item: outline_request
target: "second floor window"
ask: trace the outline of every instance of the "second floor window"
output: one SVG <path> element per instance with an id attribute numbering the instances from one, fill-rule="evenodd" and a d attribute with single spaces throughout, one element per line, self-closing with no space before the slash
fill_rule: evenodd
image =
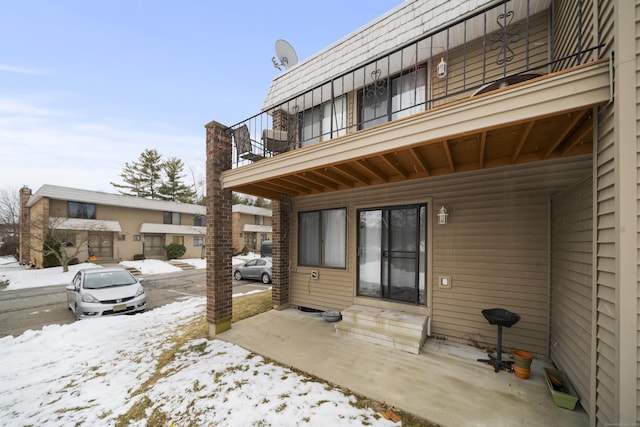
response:
<path id="1" fill-rule="evenodd" d="M 163 215 L 163 223 L 166 224 L 180 225 L 181 223 L 181 214 L 177 212 L 164 212 Z"/>
<path id="2" fill-rule="evenodd" d="M 369 84 L 358 93 L 360 129 L 364 129 L 393 120 L 398 119 L 425 110 L 427 67 L 419 67 L 416 71 L 406 72 L 401 75 L 388 79 L 380 79 Z"/>
<path id="3" fill-rule="evenodd" d="M 206 226 L 206 217 L 203 215 L 196 215 L 194 218 L 194 226 Z"/>
<path id="4" fill-rule="evenodd" d="M 76 202 L 68 201 L 68 218 L 92 219 L 96 219 L 96 205 L 92 203 L 88 203 Z"/>
<path id="5" fill-rule="evenodd" d="M 256 215 L 255 218 L 255 225 L 264 225 L 264 216 L 258 215 Z"/>
<path id="6" fill-rule="evenodd" d="M 334 98 L 333 102 L 326 102 L 320 105 L 304 111 L 301 117 L 301 146 L 307 146 L 323 140 L 328 140 L 346 134 L 347 107 L 345 95 Z"/>

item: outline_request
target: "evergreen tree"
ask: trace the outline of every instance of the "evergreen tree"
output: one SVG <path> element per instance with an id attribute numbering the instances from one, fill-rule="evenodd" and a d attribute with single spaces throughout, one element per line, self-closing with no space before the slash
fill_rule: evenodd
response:
<path id="1" fill-rule="evenodd" d="M 161 184 L 161 178 L 164 166 L 161 155 L 154 149 L 148 149 L 141 153 L 137 162 L 135 161 L 130 164 L 127 162 L 120 176 L 124 180 L 122 184 L 111 182 L 111 185 L 119 189 L 120 194 L 129 195 L 154 199 L 160 198 L 159 193 L 159 187 Z"/>
<path id="2" fill-rule="evenodd" d="M 185 175 L 183 174 L 184 166 L 183 161 L 175 157 L 172 157 L 163 163 L 163 168 L 165 179 L 159 187 L 159 195 L 161 199 L 180 202 L 184 203 L 195 204 L 196 200 L 196 192 L 190 187 L 184 184 L 182 180 Z"/>
<path id="3" fill-rule="evenodd" d="M 161 156 L 156 149 L 146 149 L 140 156 L 138 165 L 142 184 L 142 197 L 153 199 L 162 199 L 159 190 L 162 183 L 162 174 L 164 167 L 164 163 Z"/>
<path id="4" fill-rule="evenodd" d="M 140 174 L 138 164 L 134 161 L 131 165 L 126 161 L 125 166 L 119 176 L 122 178 L 123 184 L 119 184 L 111 181 L 111 185 L 119 189 L 119 193 L 125 195 L 130 195 L 138 197 L 143 197 L 142 183 L 140 178 Z"/>

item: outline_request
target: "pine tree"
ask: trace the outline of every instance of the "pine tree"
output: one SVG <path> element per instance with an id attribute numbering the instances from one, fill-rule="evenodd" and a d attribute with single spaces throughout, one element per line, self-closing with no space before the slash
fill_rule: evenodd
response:
<path id="1" fill-rule="evenodd" d="M 161 155 L 154 149 L 148 149 L 141 153 L 137 162 L 125 163 L 125 167 L 120 175 L 123 181 L 122 185 L 111 181 L 111 185 L 119 189 L 120 194 L 129 195 L 154 199 L 160 198 L 159 193 L 159 187 L 161 184 L 161 178 L 164 166 Z"/>
<path id="2" fill-rule="evenodd" d="M 175 157 L 172 157 L 163 163 L 163 168 L 165 179 L 159 187 L 159 195 L 161 199 L 193 204 L 196 202 L 196 192 L 190 187 L 184 184 L 182 180 L 185 175 L 183 174 L 184 166 L 183 161 Z"/>
<path id="3" fill-rule="evenodd" d="M 134 162 L 130 165 L 127 161 L 122 171 L 119 176 L 123 179 L 123 184 L 119 184 L 111 181 L 111 185 L 119 189 L 119 193 L 125 195 L 130 195 L 138 197 L 143 197 L 142 181 L 141 180 L 138 163 Z"/>

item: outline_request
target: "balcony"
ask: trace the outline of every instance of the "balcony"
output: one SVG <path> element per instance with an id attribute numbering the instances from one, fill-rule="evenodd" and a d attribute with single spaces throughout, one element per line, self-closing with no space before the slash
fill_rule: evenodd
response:
<path id="1" fill-rule="evenodd" d="M 582 2 L 573 5 L 573 14 L 567 15 L 550 1 L 510 0 L 479 10 L 395 50 L 267 108 L 262 112 L 230 127 L 233 143 L 233 169 L 222 174 L 225 188 L 278 200 L 282 193 L 298 196 L 478 169 L 592 152 L 592 108 L 610 99 L 610 72 L 607 60 L 597 60 L 597 46 L 591 46 L 583 36 L 592 23 L 583 19 Z"/>

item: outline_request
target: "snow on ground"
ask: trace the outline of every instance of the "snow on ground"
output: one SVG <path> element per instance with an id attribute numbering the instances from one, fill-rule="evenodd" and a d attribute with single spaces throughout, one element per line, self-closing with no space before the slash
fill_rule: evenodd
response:
<path id="1" fill-rule="evenodd" d="M 146 402 L 146 410 L 139 419 L 126 421 L 131 425 L 145 426 L 152 416 L 155 421 L 164 417 L 164 422 L 156 425 L 293 426 L 387 426 L 398 425 L 380 417 L 371 410 L 354 408 L 355 398 L 336 389 L 273 364 L 235 345 L 218 340 L 199 339 L 176 345 L 176 339 L 182 328 L 204 314 L 205 298 L 196 298 L 178 302 L 138 315 L 92 319 L 71 324 L 47 326 L 41 331 L 28 331 L 17 337 L 0 338 L 0 422 L 4 426 L 112 425 L 135 404 Z M 163 351 L 175 356 L 165 367 L 159 365 Z M 154 375 L 158 369 L 163 373 L 159 380 Z"/>
<path id="2" fill-rule="evenodd" d="M 0 426 L 114 425 L 119 422 L 136 426 L 153 425 L 293 426 L 396 426 L 369 409 L 359 409 L 354 406 L 355 398 L 332 387 L 273 364 L 233 344 L 218 340 L 198 339 L 176 344 L 183 328 L 204 315 L 206 298 L 195 298 L 161 307 L 139 315 L 98 318 L 65 325 L 49 325 L 38 331 L 29 330 L 17 337 L 9 336 L 0 339 Z M 68 284 L 77 269 L 96 266 L 90 263 L 71 266 L 69 273 L 62 273 L 62 267 L 34 270 L 2 258 L 0 262 L 0 283 L 9 278 L 9 289 Z M 145 260 L 130 264 L 148 274 L 173 271 L 168 263 L 155 264 Z M 119 419 L 135 405 L 146 402 L 146 409 L 136 421 Z M 166 366 L 160 366 L 163 353 L 174 356 Z M 198 268 L 205 268 L 204 260 L 179 260 L 192 263 Z M 234 258 L 234 266 L 256 256 L 252 254 L 247 257 Z M 159 425 L 158 417 L 166 417 Z"/>
<path id="3" fill-rule="evenodd" d="M 62 267 L 55 267 L 44 269 L 35 269 L 21 265 L 12 257 L 0 257 L 0 290 L 13 290 L 45 286 L 66 285 L 70 283 L 75 273 L 79 270 L 85 268 L 100 267 L 93 263 L 85 263 L 69 266 L 69 272 L 63 274 Z M 138 261 L 122 261 L 118 264 L 124 267 L 134 267 L 144 275 L 150 275 L 183 271 L 179 268 L 167 261 L 147 259 Z M 193 259 L 179 259 L 180 262 L 193 265 L 198 269 L 206 269 L 206 259 L 195 258 Z M 250 252 L 249 255 L 233 257 L 232 262 L 233 266 L 241 265 L 252 259 L 260 256 Z M 8 283 L 7 287 L 2 288 L 3 283 Z"/>

